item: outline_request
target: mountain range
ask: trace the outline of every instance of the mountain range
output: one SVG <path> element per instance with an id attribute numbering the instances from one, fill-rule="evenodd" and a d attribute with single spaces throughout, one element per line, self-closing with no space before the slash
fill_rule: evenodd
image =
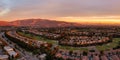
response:
<path id="1" fill-rule="evenodd" d="M 45 19 L 25 19 L 21 20 L 17 20 L 9 22 L 5 21 L 0 21 L 0 26 L 19 26 L 17 27 L 21 26 L 25 26 L 38 27 L 64 27 L 77 26 L 77 27 L 82 26 L 82 27 L 85 26 L 85 27 L 92 26 L 120 26 L 120 24 L 113 25 L 109 24 L 102 24 L 100 23 L 92 24 L 85 22 L 87 23 L 79 23 L 81 22 L 77 23 L 69 22 L 60 21 Z"/>
<path id="2" fill-rule="evenodd" d="M 74 26 L 79 26 L 81 24 L 75 23 L 66 22 L 62 21 L 58 21 L 45 19 L 25 19 L 23 20 L 18 20 L 10 22 L 2 21 L 0 21 L 0 26 L 25 26 L 38 27 L 61 27 Z"/>

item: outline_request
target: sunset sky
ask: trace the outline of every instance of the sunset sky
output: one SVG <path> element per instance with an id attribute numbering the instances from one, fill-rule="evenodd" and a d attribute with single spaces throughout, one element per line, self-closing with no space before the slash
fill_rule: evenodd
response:
<path id="1" fill-rule="evenodd" d="M 49 19 L 57 20 L 71 22 L 85 23 L 83 22 L 94 23 L 103 23 L 116 24 L 120 24 L 120 0 L 0 0 L 0 20 L 3 21 L 10 21 L 22 19 L 38 18 Z"/>

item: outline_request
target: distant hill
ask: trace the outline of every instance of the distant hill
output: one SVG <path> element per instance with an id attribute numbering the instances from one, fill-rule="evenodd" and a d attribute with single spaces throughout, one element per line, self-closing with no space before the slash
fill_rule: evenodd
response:
<path id="1" fill-rule="evenodd" d="M 65 27 L 76 26 L 81 27 L 79 26 L 83 27 L 87 27 L 91 26 L 89 27 L 100 26 L 104 27 L 109 26 L 120 26 L 120 25 L 117 25 L 105 24 L 98 23 L 94 24 L 87 23 L 87 22 L 83 24 L 79 22 L 80 23 L 75 23 L 60 21 L 58 21 L 46 19 L 26 19 L 22 20 L 18 20 L 10 22 L 2 21 L 0 21 L 0 26 L 25 26 L 38 27 Z"/>
<path id="2" fill-rule="evenodd" d="M 0 22 L 0 26 L 10 26 L 11 24 L 9 22 L 1 21 Z"/>
<path id="3" fill-rule="evenodd" d="M 4 25 L 2 26 L 6 25 L 4 26 L 8 25 L 21 26 L 26 26 L 39 27 L 61 27 L 74 26 L 79 26 L 81 24 L 73 23 L 66 22 L 60 21 L 51 20 L 45 19 L 27 19 L 23 20 L 18 20 L 10 22 L 0 22 L 1 25 L 0 26 Z M 2 23 L 4 24 L 1 24 Z"/>

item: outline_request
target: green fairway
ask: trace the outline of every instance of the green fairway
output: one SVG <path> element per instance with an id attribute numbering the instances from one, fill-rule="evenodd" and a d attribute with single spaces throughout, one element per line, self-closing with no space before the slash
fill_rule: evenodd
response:
<path id="1" fill-rule="evenodd" d="M 88 51 L 88 48 L 85 48 L 81 47 L 83 48 L 77 47 L 65 46 L 59 46 L 60 48 L 61 49 L 73 51 L 76 50 L 84 51 Z"/>
<path id="2" fill-rule="evenodd" d="M 96 46 L 96 48 L 100 51 L 110 50 L 110 49 L 115 47 L 119 45 L 120 39 L 120 38 L 114 38 L 112 42 L 107 44 L 103 44 L 102 46 Z"/>
<path id="3" fill-rule="evenodd" d="M 54 44 L 57 44 L 57 41 L 44 38 L 40 36 L 30 35 L 32 34 L 26 34 L 22 32 L 19 32 L 17 33 L 23 36 L 37 40 L 43 41 Z"/>
<path id="4" fill-rule="evenodd" d="M 40 36 L 30 35 L 32 34 L 26 34 L 22 32 L 16 32 L 23 36 L 37 40 L 43 41 L 47 41 L 46 42 L 58 45 L 57 42 L 57 41 L 44 38 Z M 71 50 L 77 50 L 84 51 L 88 51 L 88 49 L 86 48 L 73 47 L 67 46 L 60 46 L 59 45 L 60 49 Z"/>
<path id="5" fill-rule="evenodd" d="M 110 49 L 115 47 L 119 45 L 118 43 L 120 42 L 120 38 L 114 38 L 112 42 L 110 43 L 104 44 L 100 46 L 99 45 L 95 47 L 99 50 L 100 51 L 110 50 Z M 58 45 L 57 42 L 58 41 L 48 39 L 46 38 L 40 37 L 42 36 L 37 36 L 29 34 L 26 34 L 22 32 L 18 32 L 19 34 L 24 36 L 30 38 L 37 40 L 43 41 L 57 45 Z M 88 51 L 88 48 L 85 48 L 81 47 L 83 48 L 78 47 L 74 47 L 66 46 L 60 46 L 59 45 L 60 49 L 71 50 L 77 50 L 84 51 Z"/>

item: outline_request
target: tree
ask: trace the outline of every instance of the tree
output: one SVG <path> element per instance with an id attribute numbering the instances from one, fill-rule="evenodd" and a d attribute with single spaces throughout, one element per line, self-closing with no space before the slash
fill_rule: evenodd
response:
<path id="1" fill-rule="evenodd" d="M 88 53 L 84 51 L 83 52 L 83 56 L 87 56 Z"/>
<path id="2" fill-rule="evenodd" d="M 69 55 L 72 55 L 73 53 L 73 51 L 69 51 Z"/>

